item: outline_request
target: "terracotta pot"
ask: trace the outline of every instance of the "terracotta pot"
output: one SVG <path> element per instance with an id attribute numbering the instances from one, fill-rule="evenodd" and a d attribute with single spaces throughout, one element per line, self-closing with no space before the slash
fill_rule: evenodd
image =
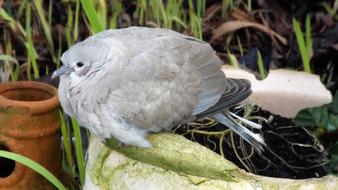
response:
<path id="1" fill-rule="evenodd" d="M 57 90 L 53 87 L 45 83 L 26 81 L 10 83 L 0 84 L 0 149 L 10 151 L 27 157 L 39 163 L 51 172 L 56 176 L 60 176 L 62 171 L 61 162 L 60 135 L 59 129 L 60 125 L 59 110 L 59 104 L 57 94 Z M 0 190 L 10 190 L 27 189 L 31 190 L 44 189 L 42 190 L 54 189 L 53 185 L 47 181 L 44 177 L 30 169 L 18 163 L 5 159 L 0 159 Z"/>

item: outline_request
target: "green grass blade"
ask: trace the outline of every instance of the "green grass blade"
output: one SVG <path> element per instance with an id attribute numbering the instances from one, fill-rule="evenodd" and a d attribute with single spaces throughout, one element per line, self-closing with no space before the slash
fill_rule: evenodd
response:
<path id="1" fill-rule="evenodd" d="M 13 33 L 14 34 L 16 34 L 22 42 L 25 42 L 27 36 L 26 33 L 20 23 L 18 22 L 7 13 L 4 9 L 0 7 L 0 18 L 2 18 L 9 27 Z"/>
<path id="2" fill-rule="evenodd" d="M 234 4 L 233 0 L 222 0 L 221 14 L 222 18 L 226 16 L 227 12 L 233 8 L 233 4 Z"/>
<path id="3" fill-rule="evenodd" d="M 75 18 L 73 30 L 73 41 L 77 41 L 79 34 L 79 28 L 78 30 L 79 24 L 79 20 L 80 4 L 80 0 L 76 0 L 75 16 Z"/>
<path id="4" fill-rule="evenodd" d="M 64 154 L 65 156 L 68 169 L 70 175 L 74 178 L 74 166 L 72 154 L 72 140 L 71 138 L 69 126 L 66 123 L 64 115 L 60 110 L 61 126 L 61 133 L 63 138 L 62 142 L 64 146 Z"/>
<path id="5" fill-rule="evenodd" d="M 36 60 L 37 58 L 37 54 L 35 49 L 30 35 L 27 36 L 29 36 L 28 41 L 25 45 L 28 52 L 28 65 L 31 65 L 33 69 L 33 75 L 34 79 L 40 78 L 39 77 L 39 70 L 38 65 Z M 28 79 L 30 79 L 30 67 L 28 67 Z"/>
<path id="6" fill-rule="evenodd" d="M 72 7 L 68 7 L 68 11 L 67 13 L 68 17 L 67 18 L 67 22 L 65 26 L 65 33 L 67 45 L 69 48 L 72 44 L 73 46 L 73 40 L 71 32 L 72 31 L 73 23 L 73 12 L 71 8 Z"/>
<path id="7" fill-rule="evenodd" d="M 149 12 L 153 13 L 149 16 L 153 19 L 157 21 L 156 22 L 157 26 L 161 26 L 159 8 L 158 10 L 158 5 L 159 1 L 157 0 L 152 0 L 150 1 L 151 11 Z M 169 0 L 168 2 L 169 6 L 171 3 L 171 0 Z M 165 7 L 167 8 L 171 7 L 170 6 Z"/>
<path id="8" fill-rule="evenodd" d="M 305 33 L 306 39 L 306 45 L 309 57 L 310 60 L 312 57 L 312 53 L 313 55 L 312 50 L 313 52 L 312 47 L 312 39 L 311 24 L 311 20 L 310 15 L 307 15 L 306 19 L 306 23 L 305 27 L 306 31 Z"/>
<path id="9" fill-rule="evenodd" d="M 3 67 L 8 67 L 11 80 L 12 81 L 17 81 L 19 77 L 19 64 L 16 58 L 11 56 L 13 51 L 12 42 L 10 35 L 10 33 L 6 30 L 4 30 L 4 33 L 3 38 L 5 47 L 4 50 L 4 54 L 1 54 L 0 57 L 0 61 L 4 61 Z M 6 72 L 7 69 L 4 69 L 4 72 Z M 11 64 L 9 63 L 10 61 L 11 63 Z M 7 75 L 5 73 L 3 74 Z M 6 77 L 5 81 L 7 79 Z"/>
<path id="10" fill-rule="evenodd" d="M 250 13 L 252 10 L 252 0 L 247 0 L 247 9 Z"/>
<path id="11" fill-rule="evenodd" d="M 52 5 L 53 1 L 49 1 L 48 14 L 48 28 L 51 28 L 52 26 L 52 18 L 53 20 L 52 15 L 52 7 L 53 9 Z"/>
<path id="12" fill-rule="evenodd" d="M 82 146 L 82 140 L 81 136 L 80 127 L 76 120 L 72 118 L 72 123 L 75 140 L 75 147 L 77 162 L 79 170 L 80 182 L 82 186 L 84 184 L 85 176 L 85 167 L 84 156 Z"/>
<path id="13" fill-rule="evenodd" d="M 56 67 L 59 68 L 61 63 L 61 62 L 60 58 L 61 60 L 62 50 L 62 39 L 63 39 L 60 33 L 58 36 L 58 47 L 57 56 L 57 60 Z"/>
<path id="14" fill-rule="evenodd" d="M 311 73 L 310 64 L 310 59 L 308 54 L 308 50 L 307 48 L 304 40 L 302 31 L 300 26 L 298 22 L 293 17 L 293 26 L 297 41 L 298 47 L 300 51 L 300 53 L 303 63 L 304 71 L 310 73 Z"/>
<path id="15" fill-rule="evenodd" d="M 113 5 L 113 10 L 112 17 L 110 22 L 109 27 L 114 29 L 115 28 L 117 27 L 118 19 L 118 18 L 122 12 L 123 9 L 122 4 L 120 1 L 115 1 L 115 3 Z"/>
<path id="16" fill-rule="evenodd" d="M 11 80 L 13 81 L 17 81 L 19 77 L 19 65 L 17 59 L 9 55 L 0 54 L 0 61 L 9 62 L 15 63 L 13 64 L 15 65 L 11 64 L 8 65 L 10 70 Z"/>
<path id="17" fill-rule="evenodd" d="M 49 49 L 49 51 L 51 55 L 54 62 L 55 64 L 56 62 L 56 58 L 54 52 L 54 45 L 52 37 L 51 30 L 49 26 L 48 22 L 45 17 L 44 13 L 44 9 L 42 7 L 42 1 L 40 0 L 36 0 L 34 1 L 33 1 L 35 8 L 42 26 L 44 32 L 48 43 Z"/>
<path id="18" fill-rule="evenodd" d="M 237 35 L 237 39 L 236 37 L 238 45 L 241 57 L 242 56 L 244 55 L 244 52 L 242 44 L 240 39 Z"/>
<path id="19" fill-rule="evenodd" d="M 335 2 L 333 7 L 331 7 L 330 3 L 326 2 L 323 2 L 322 5 L 323 7 L 329 15 L 337 20 L 337 14 L 338 16 L 337 11 L 338 6 L 335 6 L 336 5 L 338 5 L 338 0 L 335 0 Z"/>
<path id="20" fill-rule="evenodd" d="M 162 1 L 159 1 L 158 6 L 159 6 L 158 9 L 160 9 L 160 13 L 161 11 L 163 21 L 162 21 L 163 23 L 163 27 L 168 28 L 170 28 L 171 27 L 168 21 L 167 15 Z"/>
<path id="21" fill-rule="evenodd" d="M 45 69 L 45 75 L 48 75 L 49 71 L 49 69 L 48 64 Z"/>
<path id="22" fill-rule="evenodd" d="M 338 0 L 335 0 L 333 6 L 334 13 L 335 12 L 337 12 L 338 8 Z"/>
<path id="23" fill-rule="evenodd" d="M 15 58 L 9 55 L 0 54 L 0 61 L 7 61 L 12 62 L 17 64 L 18 62 Z"/>
<path id="24" fill-rule="evenodd" d="M 194 5 L 192 0 L 190 0 L 188 1 L 189 7 L 189 14 L 190 24 L 191 30 L 194 36 L 200 39 L 202 39 L 201 26 L 202 28 L 201 23 L 201 18 L 196 15 L 194 11 Z"/>
<path id="25" fill-rule="evenodd" d="M 168 11 L 171 16 L 171 20 L 176 22 L 175 26 L 179 32 L 180 31 L 181 31 L 183 26 L 184 29 L 188 28 L 187 23 L 186 25 L 185 11 L 183 7 L 183 0 L 172 0 L 176 2 L 174 2 L 172 7 L 171 10 Z"/>
<path id="26" fill-rule="evenodd" d="M 197 38 L 202 40 L 203 39 L 202 28 L 201 18 L 197 16 L 193 13 L 191 13 L 191 19 L 190 17 L 191 21 L 191 24 L 192 30 L 194 34 Z"/>
<path id="27" fill-rule="evenodd" d="M 107 5 L 105 0 L 96 0 L 97 3 L 96 4 L 94 7 L 96 7 L 96 12 L 98 16 L 98 17 L 100 20 L 100 22 L 104 29 L 107 28 Z"/>
<path id="28" fill-rule="evenodd" d="M 26 40 L 25 45 L 27 52 L 28 57 L 27 60 L 28 64 L 27 65 L 27 77 L 30 81 L 31 79 L 31 67 L 33 67 L 33 75 L 34 79 L 40 78 L 39 77 L 39 72 L 38 65 L 36 61 L 38 55 L 35 50 L 32 38 L 31 23 L 31 10 L 29 2 L 26 3 L 25 18 L 25 28 L 27 36 L 27 42 Z"/>
<path id="29" fill-rule="evenodd" d="M 232 54 L 229 49 L 227 49 L 227 53 L 228 59 L 229 64 L 237 68 L 239 68 L 239 66 L 237 58 L 236 59 L 235 55 Z"/>
<path id="30" fill-rule="evenodd" d="M 89 21 L 91 28 L 91 30 L 95 33 L 99 32 L 104 30 L 105 28 L 101 22 L 101 21 L 96 11 L 94 6 L 93 1 L 87 0 L 81 0 L 81 4 L 86 16 Z"/>
<path id="31" fill-rule="evenodd" d="M 200 18 L 202 18 L 204 15 L 206 3 L 205 0 L 197 0 L 197 16 Z"/>
<path id="32" fill-rule="evenodd" d="M 257 52 L 258 57 L 257 58 L 258 67 L 261 78 L 264 79 L 266 78 L 266 72 L 264 68 L 264 64 L 263 61 L 262 56 L 259 50 Z"/>
<path id="33" fill-rule="evenodd" d="M 50 172 L 38 163 L 28 158 L 18 154 L 11 152 L 0 150 L 0 157 L 1 157 L 13 160 L 22 164 L 30 168 L 38 173 L 44 177 L 56 187 L 60 190 L 66 190 L 66 187 Z"/>
<path id="34" fill-rule="evenodd" d="M 16 18 L 20 18 L 22 16 L 26 3 L 27 0 L 22 0 L 20 3 L 19 8 L 16 15 Z"/>
<path id="35" fill-rule="evenodd" d="M 146 11 L 147 7 L 147 1 L 145 0 L 138 0 L 137 3 L 136 14 L 138 18 L 138 23 L 141 25 L 143 25 L 145 21 L 145 13 L 147 10 Z"/>
<path id="36" fill-rule="evenodd" d="M 184 21 L 180 19 L 176 16 L 174 16 L 170 18 L 184 28 L 187 28 L 187 26 L 184 22 Z"/>

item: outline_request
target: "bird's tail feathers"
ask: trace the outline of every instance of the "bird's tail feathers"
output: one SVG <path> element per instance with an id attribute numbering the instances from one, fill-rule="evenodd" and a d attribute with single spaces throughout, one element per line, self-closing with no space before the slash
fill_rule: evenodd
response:
<path id="1" fill-rule="evenodd" d="M 235 118 L 246 124 L 248 126 L 255 129 L 261 129 L 262 127 L 260 124 L 253 122 L 244 118 L 240 117 L 237 115 L 231 112 L 229 112 L 230 115 Z"/>
<path id="2" fill-rule="evenodd" d="M 224 114 L 219 112 L 215 114 L 211 117 L 214 118 L 217 122 L 221 123 L 229 128 L 241 137 L 247 142 L 260 152 L 263 150 L 263 144 L 264 146 L 266 145 L 263 138 L 261 134 L 254 133 L 235 120 L 227 114 Z"/>

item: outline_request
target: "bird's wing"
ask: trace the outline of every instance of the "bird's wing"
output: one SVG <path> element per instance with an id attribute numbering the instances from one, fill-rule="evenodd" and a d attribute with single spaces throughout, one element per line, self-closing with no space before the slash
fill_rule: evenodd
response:
<path id="1" fill-rule="evenodd" d="M 221 97 L 226 88 L 230 88 L 224 74 L 221 70 L 221 62 L 210 45 L 197 39 L 190 37 L 168 30 L 159 29 L 159 30 L 140 28 L 123 29 L 121 33 L 109 32 L 99 34 L 100 38 L 112 38 L 119 39 L 131 52 L 131 57 L 129 62 L 120 74 L 121 83 L 120 88 L 111 91 L 108 102 L 111 109 L 117 111 L 128 123 L 139 123 L 141 127 L 156 131 L 160 125 L 163 128 L 168 128 L 175 124 L 200 113 L 215 105 Z M 128 35 L 128 40 L 124 39 Z"/>
<path id="2" fill-rule="evenodd" d="M 231 87 L 224 91 L 221 97 L 217 103 L 206 110 L 196 115 L 197 118 L 201 118 L 210 116 L 225 109 L 233 106 L 241 102 L 251 95 L 251 85 L 249 81 L 244 79 L 237 79 L 227 78 L 227 81 L 230 86 Z"/>

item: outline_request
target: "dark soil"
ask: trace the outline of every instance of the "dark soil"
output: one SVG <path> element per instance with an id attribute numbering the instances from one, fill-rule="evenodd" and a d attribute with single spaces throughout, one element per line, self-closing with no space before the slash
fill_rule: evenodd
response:
<path id="1" fill-rule="evenodd" d="M 224 153 L 224 157 L 243 169 L 244 169 L 253 173 L 265 176 L 298 179 L 317 177 L 321 177 L 327 175 L 324 165 L 327 160 L 327 154 L 318 140 L 311 132 L 304 128 L 298 126 L 294 126 L 291 120 L 277 116 L 265 111 L 260 111 L 254 114 L 268 118 L 269 116 L 273 116 L 273 120 L 268 123 L 263 123 L 263 127 L 261 131 L 256 130 L 253 132 L 260 132 L 264 137 L 267 146 L 264 149 L 261 153 L 254 151 L 251 146 L 239 138 L 236 134 L 232 134 L 234 139 L 234 143 L 231 142 L 231 135 L 225 137 L 222 144 L 222 149 Z M 220 137 L 195 133 L 191 131 L 195 127 L 184 125 L 174 129 L 175 133 L 180 134 L 187 138 L 204 146 L 220 154 L 220 147 L 219 145 Z M 209 128 L 199 128 L 199 130 L 208 131 L 222 131 L 227 129 L 224 125 L 218 124 Z"/>

